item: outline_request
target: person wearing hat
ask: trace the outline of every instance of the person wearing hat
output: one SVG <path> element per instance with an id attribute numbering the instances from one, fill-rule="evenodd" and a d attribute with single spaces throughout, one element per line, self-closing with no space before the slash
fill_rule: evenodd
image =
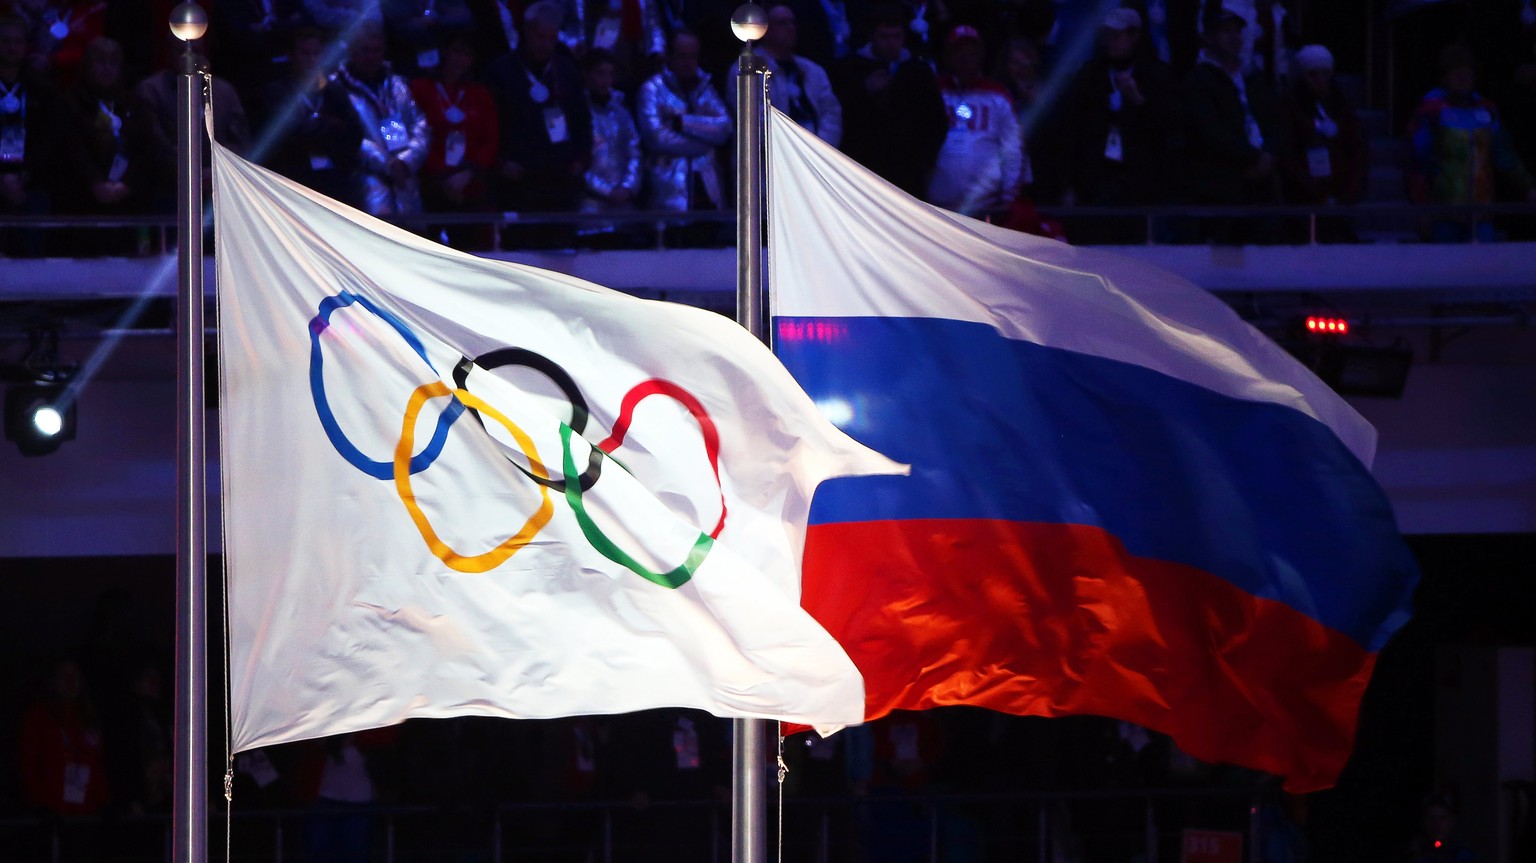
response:
<path id="1" fill-rule="evenodd" d="M 1204 48 L 1197 63 L 1185 78 L 1184 99 L 1188 120 L 1186 189 L 1194 203 L 1224 205 L 1271 205 L 1280 202 L 1280 186 L 1277 168 L 1279 155 L 1286 152 L 1288 134 L 1275 93 L 1259 77 L 1244 74 L 1245 18 L 1229 3 L 1208 4 L 1203 15 Z M 1274 240 L 1277 226 L 1268 221 L 1223 219 L 1206 231 L 1209 239 L 1225 243 Z"/>
<path id="2" fill-rule="evenodd" d="M 1131 8 L 1116 8 L 1107 15 L 1099 30 L 1098 51 L 1073 80 L 1063 107 L 1066 182 L 1075 202 L 1086 205 L 1131 205 L 1164 203 L 1169 197 L 1168 179 L 1173 158 L 1169 130 L 1177 126 L 1177 88 L 1169 69 L 1149 51 L 1143 50 L 1142 17 Z M 1142 234 L 1140 222 L 1120 232 L 1108 220 L 1094 219 L 1072 228 L 1071 235 L 1081 240 L 1111 242 L 1132 237 L 1119 234 Z"/>
<path id="3" fill-rule="evenodd" d="M 1333 80 L 1334 62 L 1331 52 L 1322 45 L 1313 44 L 1302 47 L 1291 60 L 1291 80 L 1286 106 L 1290 132 L 1290 146 L 1281 162 L 1289 202 L 1312 205 L 1355 204 L 1363 197 L 1367 172 L 1367 144 L 1361 124 L 1352 105 Z M 1348 221 L 1318 221 L 1319 238 L 1328 241 L 1344 241 L 1354 237 Z"/>
<path id="4" fill-rule="evenodd" d="M 1410 124 L 1413 159 L 1409 180 L 1410 198 L 1417 203 L 1444 204 L 1482 204 L 1500 201 L 1536 201 L 1536 183 L 1517 155 L 1495 105 L 1476 90 L 1476 60 L 1467 48 L 1452 44 L 1441 51 L 1441 85 L 1425 95 Z M 1432 226 L 1432 239 L 1440 242 L 1463 241 L 1472 235 L 1465 224 L 1442 219 Z M 1484 241 L 1495 239 L 1491 221 L 1477 221 L 1477 239 Z"/>
<path id="5" fill-rule="evenodd" d="M 979 32 L 967 24 L 953 28 L 945 39 L 940 85 L 948 119 L 949 129 L 928 183 L 928 200 L 940 207 L 980 218 L 1005 215 L 1019 194 L 1023 165 L 1022 137 L 1009 94 L 1001 84 L 982 74 L 984 47 Z"/>

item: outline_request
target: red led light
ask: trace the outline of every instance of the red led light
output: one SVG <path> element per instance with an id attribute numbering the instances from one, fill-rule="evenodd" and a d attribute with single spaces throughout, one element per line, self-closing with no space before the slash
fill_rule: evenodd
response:
<path id="1" fill-rule="evenodd" d="M 1305 327 L 1309 332 L 1339 335 L 1347 334 L 1350 329 L 1347 320 L 1340 318 L 1310 316 L 1305 319 Z"/>

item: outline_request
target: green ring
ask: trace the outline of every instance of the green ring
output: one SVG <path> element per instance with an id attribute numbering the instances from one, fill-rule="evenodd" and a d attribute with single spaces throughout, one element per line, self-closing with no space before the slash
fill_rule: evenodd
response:
<path id="1" fill-rule="evenodd" d="M 651 571 L 625 553 L 598 528 L 585 509 L 579 482 L 565 482 L 565 495 L 588 542 L 607 559 L 662 587 L 676 589 L 690 580 L 713 546 L 714 540 L 701 530 L 698 539 L 681 565 L 667 572 Z M 563 448 L 563 467 L 565 477 L 576 476 L 571 440 L 572 430 L 569 425 L 562 423 L 560 429 Z M 593 452 L 602 453 L 604 457 L 612 457 L 594 446 Z"/>

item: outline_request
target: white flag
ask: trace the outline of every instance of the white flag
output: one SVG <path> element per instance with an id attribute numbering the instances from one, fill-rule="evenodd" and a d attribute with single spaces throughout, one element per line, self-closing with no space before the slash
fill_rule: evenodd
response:
<path id="1" fill-rule="evenodd" d="M 455 252 L 367 217 L 250 164 L 214 145 L 225 542 L 230 588 L 233 743 L 236 750 L 426 718 L 460 715 L 551 717 L 682 705 L 726 716 L 776 718 L 828 728 L 862 721 L 863 682 L 841 647 L 798 606 L 798 566 L 811 493 L 823 478 L 900 470 L 829 425 L 769 351 L 736 324 L 711 312 L 625 296 L 569 277 Z"/>

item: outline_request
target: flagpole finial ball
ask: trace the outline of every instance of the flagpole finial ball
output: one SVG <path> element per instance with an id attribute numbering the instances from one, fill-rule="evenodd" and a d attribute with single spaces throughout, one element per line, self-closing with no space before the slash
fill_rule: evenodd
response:
<path id="1" fill-rule="evenodd" d="M 731 26 L 734 35 L 743 42 L 750 42 L 763 38 L 768 28 L 768 20 L 766 10 L 760 5 L 749 2 L 738 7 L 732 15 Z"/>
<path id="2" fill-rule="evenodd" d="M 201 38 L 207 30 L 208 20 L 205 10 L 195 2 L 188 0 L 179 4 L 172 10 L 169 21 L 170 30 L 180 40 L 188 42 Z"/>

